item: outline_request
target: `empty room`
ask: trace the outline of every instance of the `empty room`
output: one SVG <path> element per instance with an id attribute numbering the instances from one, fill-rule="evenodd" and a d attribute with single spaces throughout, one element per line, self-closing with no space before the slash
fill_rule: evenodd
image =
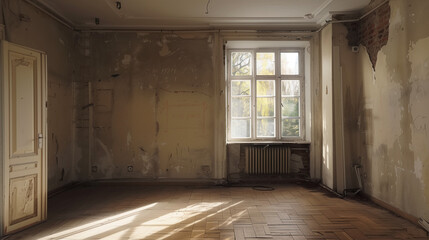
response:
<path id="1" fill-rule="evenodd" d="M 53 239 L 96 239 L 119 240 L 150 239 L 286 239 L 429 239 L 429 78 L 429 0 L 72 0 L 0 0 L 0 239 L 48 240 Z"/>

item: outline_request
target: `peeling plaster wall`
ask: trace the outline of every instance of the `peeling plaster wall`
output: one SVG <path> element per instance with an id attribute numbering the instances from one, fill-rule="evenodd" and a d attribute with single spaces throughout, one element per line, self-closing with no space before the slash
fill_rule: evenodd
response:
<path id="1" fill-rule="evenodd" d="M 347 148 L 349 161 L 363 164 L 362 175 L 366 193 L 416 217 L 429 218 L 429 109 L 427 105 L 429 101 L 429 32 L 427 14 L 429 7 L 429 1 L 423 0 L 390 0 L 391 12 L 388 43 L 378 53 L 376 66 L 374 71 L 367 52 L 362 45 L 358 54 L 352 55 L 349 48 L 342 43 L 343 65 L 350 69 L 355 65 L 355 77 L 351 71 L 343 80 L 345 81 L 344 92 L 345 109 L 349 109 L 349 113 L 345 112 Z M 344 36 L 345 28 L 339 28 L 339 31 L 334 33 Z"/>
<path id="2" fill-rule="evenodd" d="M 2 0 L 2 6 L 9 6 L 3 10 L 5 11 L 7 41 L 46 52 L 48 57 L 48 137 L 48 158 L 48 190 L 53 190 L 77 179 L 73 171 L 72 131 L 72 92 L 71 88 L 73 75 L 74 42 L 75 36 L 72 30 L 67 28 L 32 6 L 23 1 Z M 22 14 L 26 17 L 24 21 L 20 20 L 16 14 Z"/>
<path id="3" fill-rule="evenodd" d="M 91 179 L 135 178 L 160 179 L 209 179 L 213 177 L 214 155 L 214 63 L 214 35 L 205 33 L 174 35 L 170 34 L 144 33 L 90 33 L 90 51 L 88 55 L 92 66 L 83 73 L 92 77 L 90 82 L 93 107 L 89 107 L 93 117 L 93 134 L 90 151 Z"/>
<path id="4" fill-rule="evenodd" d="M 356 72 L 359 70 L 356 68 L 357 60 L 357 53 L 352 52 L 347 39 L 348 32 L 346 27 L 342 24 L 333 24 L 333 46 L 339 48 L 339 64 L 336 68 L 340 69 L 340 80 L 341 82 L 343 102 L 344 145 L 340 145 L 339 147 L 344 147 L 344 158 L 345 184 L 345 188 L 348 189 L 358 188 L 357 178 L 354 170 L 353 165 L 361 163 L 361 157 L 358 149 L 355 148 L 355 141 L 365 134 L 365 129 L 369 125 L 363 125 L 362 121 L 358 119 L 363 110 L 364 112 L 362 101 L 362 85 L 356 78 Z"/>

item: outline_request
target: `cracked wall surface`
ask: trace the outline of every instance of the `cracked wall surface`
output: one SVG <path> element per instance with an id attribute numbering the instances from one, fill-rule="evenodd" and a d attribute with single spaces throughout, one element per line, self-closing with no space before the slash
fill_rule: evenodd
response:
<path id="1" fill-rule="evenodd" d="M 30 17 L 30 22 L 22 21 L 12 16 L 7 16 L 6 28 L 9 41 L 44 51 L 48 54 L 49 105 L 48 118 L 49 132 L 48 136 L 49 191 L 76 180 L 121 178 L 174 179 L 208 179 L 213 177 L 215 146 L 215 86 L 213 34 L 205 33 L 176 35 L 165 33 L 75 33 L 27 4 L 22 4 L 20 11 Z M 390 0 L 389 36 L 387 44 L 377 51 L 377 63 L 374 70 L 365 46 L 360 46 L 360 53 L 352 53 L 347 43 L 347 28 L 336 23 L 333 27 L 333 44 L 339 47 L 343 76 L 343 86 L 347 187 L 356 187 L 356 180 L 351 169 L 353 164 L 362 164 L 362 176 L 366 193 L 417 217 L 429 218 L 429 139 L 427 127 L 429 123 L 429 65 L 429 31 L 426 14 L 429 4 L 427 0 Z M 331 166 L 329 151 L 325 147 L 324 166 Z M 326 94 L 326 85 L 322 85 L 320 92 Z M 77 142 L 74 149 L 73 136 Z M 10 5 L 13 11 L 17 6 Z"/>
<path id="2" fill-rule="evenodd" d="M 214 145 L 214 118 L 213 35 L 204 33 L 195 34 L 121 33 L 91 33 L 89 37 L 90 41 L 90 52 L 88 56 L 92 67 L 85 70 L 84 75 L 92 76 L 90 80 L 92 100 L 91 104 L 93 133 L 90 152 L 91 179 L 134 178 L 161 179 L 209 179 L 213 177 Z"/>
<path id="3" fill-rule="evenodd" d="M 354 73 L 343 76 L 344 85 L 343 89 L 344 95 L 346 149 L 349 149 L 349 167 L 356 163 L 362 165 L 362 176 L 366 193 L 407 213 L 417 217 L 429 218 L 429 170 L 429 109 L 426 105 L 429 101 L 429 31 L 426 11 L 429 7 L 429 2 L 424 0 L 393 0 L 389 2 L 391 9 L 391 14 L 389 24 L 389 36 L 387 44 L 381 48 L 377 56 L 377 64 L 373 70 L 371 62 L 365 47 L 361 45 L 359 53 L 351 53 L 350 48 L 342 43 L 342 65 Z M 336 33 L 337 37 L 345 39 L 347 31 L 344 27 L 339 27 Z"/>

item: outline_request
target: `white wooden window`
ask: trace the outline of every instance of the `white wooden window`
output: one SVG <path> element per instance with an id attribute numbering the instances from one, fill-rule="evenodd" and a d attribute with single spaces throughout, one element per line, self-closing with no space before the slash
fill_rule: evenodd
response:
<path id="1" fill-rule="evenodd" d="M 228 98 L 228 141 L 266 141 L 299 140 L 304 139 L 305 126 L 304 107 L 304 49 L 298 48 L 278 48 L 274 49 L 229 49 L 227 53 L 227 74 L 228 82 L 227 86 Z"/>

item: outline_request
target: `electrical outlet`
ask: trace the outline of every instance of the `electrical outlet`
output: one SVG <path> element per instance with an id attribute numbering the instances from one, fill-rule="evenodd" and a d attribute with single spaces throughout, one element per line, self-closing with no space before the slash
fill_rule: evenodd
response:
<path id="1" fill-rule="evenodd" d="M 133 166 L 128 166 L 127 168 L 128 172 L 133 172 Z"/>
<path id="2" fill-rule="evenodd" d="M 91 169 L 91 171 L 95 173 L 96 172 L 98 171 L 98 167 L 96 166 L 92 166 Z"/>

